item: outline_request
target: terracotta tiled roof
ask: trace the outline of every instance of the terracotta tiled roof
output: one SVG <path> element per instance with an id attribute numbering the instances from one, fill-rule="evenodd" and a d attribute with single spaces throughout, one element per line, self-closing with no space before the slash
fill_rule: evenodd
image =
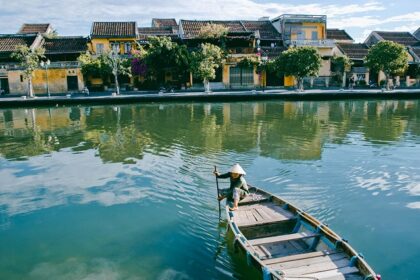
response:
<path id="1" fill-rule="evenodd" d="M 34 34 L 9 34 L 11 35 L 5 34 L 7 35 L 0 35 L 0 52 L 5 53 L 7 53 L 12 52 L 16 50 L 17 46 L 22 45 L 24 45 L 31 46 L 34 42 L 38 35 Z"/>
<path id="2" fill-rule="evenodd" d="M 136 22 L 95 22 L 92 24 L 91 35 L 92 38 L 98 38 L 127 37 L 127 38 L 132 37 L 137 37 L 137 27 Z"/>
<path id="3" fill-rule="evenodd" d="M 391 32 L 375 31 L 376 33 L 377 34 L 385 40 L 387 40 L 395 42 L 406 46 L 410 46 L 416 44 L 418 41 L 411 33 L 407 32 Z"/>
<path id="4" fill-rule="evenodd" d="M 420 40 L 420 28 L 418 28 L 413 34 L 416 38 Z"/>
<path id="5" fill-rule="evenodd" d="M 50 27 L 51 27 L 49 23 L 37 24 L 30 24 L 24 23 L 18 32 L 18 34 L 27 34 L 36 33 L 40 33 L 42 34 L 47 32 Z"/>
<path id="6" fill-rule="evenodd" d="M 175 19 L 174 18 L 168 19 L 153 18 L 152 21 L 152 27 L 178 27 L 178 25 Z"/>
<path id="7" fill-rule="evenodd" d="M 246 30 L 254 32 L 258 31 L 261 40 L 279 40 L 281 39 L 281 35 L 274 27 L 270 21 L 242 21 L 242 23 Z"/>
<path id="8" fill-rule="evenodd" d="M 180 24 L 182 28 L 183 32 L 183 37 L 187 39 L 195 38 L 198 36 L 201 29 L 203 27 L 210 24 L 216 24 L 224 26 L 224 27 L 228 28 L 228 32 L 236 33 L 239 32 L 248 32 L 243 25 L 242 25 L 240 21 L 208 21 L 186 20 L 180 20 Z"/>
<path id="9" fill-rule="evenodd" d="M 353 39 L 345 30 L 335 29 L 327 29 L 327 39 L 333 39 L 338 41 L 347 40 L 353 41 Z"/>
<path id="10" fill-rule="evenodd" d="M 340 50 L 351 59 L 354 60 L 363 60 L 366 56 L 368 53 L 369 47 L 365 44 L 358 44 L 342 43 L 338 43 L 337 45 Z"/>
<path id="11" fill-rule="evenodd" d="M 44 43 L 44 47 L 46 50 L 46 54 L 51 54 L 78 53 L 82 53 L 86 51 L 87 49 L 87 39 L 82 37 L 57 37 L 59 38 L 54 38 L 50 39 L 46 38 Z"/>
<path id="12" fill-rule="evenodd" d="M 419 60 L 420 58 L 420 47 L 414 47 L 416 48 L 412 48 L 413 53 L 418 57 Z"/>
<path id="13" fill-rule="evenodd" d="M 177 37 L 177 32 L 171 27 L 139 27 L 138 30 L 138 39 L 141 40 L 147 40 L 148 37 L 153 36 L 160 36 Z"/>

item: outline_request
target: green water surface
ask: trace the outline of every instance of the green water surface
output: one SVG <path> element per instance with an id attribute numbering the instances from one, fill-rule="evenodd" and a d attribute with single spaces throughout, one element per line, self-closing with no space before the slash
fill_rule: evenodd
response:
<path id="1" fill-rule="evenodd" d="M 357 250 L 363 253 L 370 264 L 385 279 L 420 280 L 420 101 L 339 101 L 333 102 L 280 102 L 189 104 L 171 104 L 48 108 L 0 110 L 0 279 L 10 280 L 21 279 L 105 279 L 114 280 L 161 279 L 257 279 L 258 273 L 246 265 L 245 257 L 234 249 L 224 221 L 219 222 L 213 166 L 217 165 L 222 172 L 238 161 L 246 170 L 248 182 L 284 197 L 328 224 Z"/>

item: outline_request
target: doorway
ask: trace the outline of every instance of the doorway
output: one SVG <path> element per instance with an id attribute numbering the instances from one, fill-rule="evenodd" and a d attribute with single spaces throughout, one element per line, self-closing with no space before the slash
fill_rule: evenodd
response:
<path id="1" fill-rule="evenodd" d="M 78 77 L 76 76 L 67 76 L 67 87 L 68 91 L 78 91 Z"/>
<path id="2" fill-rule="evenodd" d="M 8 79 L 7 77 L 5 78 L 0 78 L 0 92 L 2 92 L 4 94 L 9 94 L 10 91 L 9 86 Z"/>

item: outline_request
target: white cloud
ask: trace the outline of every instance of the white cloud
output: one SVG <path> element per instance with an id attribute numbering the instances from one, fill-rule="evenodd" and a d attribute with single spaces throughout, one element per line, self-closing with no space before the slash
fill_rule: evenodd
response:
<path id="1" fill-rule="evenodd" d="M 361 17 L 357 17 L 341 18 L 333 19 L 328 21 L 329 25 L 329 26 L 337 28 L 342 28 L 361 27 L 369 27 L 375 25 L 381 24 L 382 22 L 381 20 L 375 17 L 369 16 L 363 16 Z"/>
<path id="2" fill-rule="evenodd" d="M 125 165 L 118 163 L 112 163 L 102 164 L 101 159 L 95 155 L 95 150 L 91 150 L 75 154 L 69 151 L 53 152 L 47 160 L 44 156 L 31 157 L 25 168 L 26 176 L 21 176 L 22 169 L 15 166 L 0 168 L 0 175 L 2 182 L 0 189 L 0 205 L 6 207 L 8 216 L 31 212 L 37 210 L 66 204 L 74 199 L 77 203 L 85 204 L 95 202 L 108 206 L 138 201 L 150 193 L 148 188 L 140 186 L 132 187 L 136 184 L 130 181 L 132 171 L 126 169 Z M 126 174 L 122 178 L 118 179 L 118 174 Z"/>
<path id="3" fill-rule="evenodd" d="M 404 22 L 411 21 L 420 22 L 420 12 L 412 12 L 414 13 L 402 14 L 404 15 L 395 16 L 391 17 L 386 20 L 388 22 Z"/>
<path id="4" fill-rule="evenodd" d="M 411 202 L 413 203 L 408 203 L 407 206 L 408 208 L 415 209 L 420 209 L 420 202 Z"/>
<path id="5" fill-rule="evenodd" d="M 383 4 L 374 0 L 361 4 L 351 4 L 344 5 L 340 4 L 326 5 L 321 3 L 305 4 L 283 4 L 275 1 L 263 3 L 252 0 L 206 0 L 190 1 L 172 0 L 140 1 L 128 0 L 123 2 L 91 0 L 76 0 L 70 1 L 34 0 L 8 1 L 0 0 L 2 8 L 0 12 L 0 30 L 8 30 L 8 32 L 15 32 L 23 22 L 51 22 L 62 33 L 82 34 L 87 35 L 92 21 L 107 20 L 131 20 L 136 21 L 143 25 L 149 25 L 152 17 L 171 17 L 191 19 L 256 19 L 262 16 L 275 17 L 285 13 L 325 14 L 332 18 L 347 15 L 384 10 Z"/>

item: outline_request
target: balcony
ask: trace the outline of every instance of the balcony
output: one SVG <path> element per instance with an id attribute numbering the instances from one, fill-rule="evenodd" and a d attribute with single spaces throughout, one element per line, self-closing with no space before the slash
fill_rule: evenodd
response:
<path id="1" fill-rule="evenodd" d="M 294 46 L 298 47 L 309 46 L 320 48 L 334 48 L 335 46 L 335 41 L 331 39 L 326 39 L 322 40 L 287 40 L 285 41 L 287 46 Z"/>
<path id="2" fill-rule="evenodd" d="M 77 61 L 61 61 L 57 62 L 51 62 L 49 66 L 48 65 L 48 69 L 61 69 L 76 68 L 80 68 L 80 63 Z M 17 70 L 23 70 L 22 66 L 18 63 L 0 63 L 0 72 L 3 72 Z M 38 68 L 42 68 L 41 66 Z"/>
<path id="3" fill-rule="evenodd" d="M 231 47 L 233 48 L 228 48 L 228 53 L 231 54 L 255 54 L 257 53 L 257 49 L 256 48 L 248 47 Z"/>
<path id="4" fill-rule="evenodd" d="M 369 72 L 369 69 L 366 67 L 352 67 L 352 73 L 360 74 L 364 74 Z"/>

